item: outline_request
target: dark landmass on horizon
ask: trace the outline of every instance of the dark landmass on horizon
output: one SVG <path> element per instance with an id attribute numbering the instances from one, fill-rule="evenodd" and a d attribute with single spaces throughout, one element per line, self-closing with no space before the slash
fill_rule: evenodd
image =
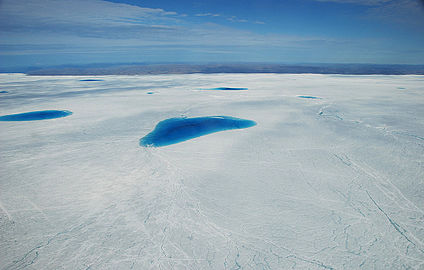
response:
<path id="1" fill-rule="evenodd" d="M 372 64 L 277 64 L 255 63 L 192 64 L 136 64 L 98 64 L 75 66 L 62 66 L 28 69 L 25 73 L 29 75 L 89 75 L 93 76 L 98 75 L 147 75 L 170 74 L 188 74 L 201 73 L 205 74 L 222 73 L 261 73 L 300 74 L 304 73 L 325 74 L 364 75 L 424 75 L 424 65 L 394 65 Z"/>

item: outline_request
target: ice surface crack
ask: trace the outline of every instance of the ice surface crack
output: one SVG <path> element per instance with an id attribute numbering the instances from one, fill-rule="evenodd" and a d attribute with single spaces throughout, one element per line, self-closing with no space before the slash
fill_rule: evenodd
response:
<path id="1" fill-rule="evenodd" d="M 348 166 L 350 166 L 353 164 L 350 161 L 350 160 L 347 156 L 343 154 L 339 156 L 340 155 L 334 154 L 333 155 L 337 158 L 343 163 Z"/>
<path id="2" fill-rule="evenodd" d="M 35 262 L 39 256 L 39 250 L 49 245 L 52 241 L 56 239 L 61 235 L 75 231 L 89 225 L 95 221 L 85 224 L 81 224 L 77 226 L 74 228 L 60 232 L 48 239 L 46 243 L 41 243 L 27 252 L 22 258 L 14 261 L 12 265 L 10 265 L 4 269 L 22 269 L 27 267 L 35 263 Z M 35 254 L 31 261 L 27 260 L 35 251 Z"/>
<path id="3" fill-rule="evenodd" d="M 424 252 L 420 247 L 419 249 L 416 244 L 411 240 L 409 238 L 406 234 L 407 231 L 393 220 L 390 217 L 376 202 L 372 197 L 368 191 L 366 191 L 366 192 L 370 199 L 379 210 L 380 211 L 383 213 L 388 220 L 390 224 L 394 227 L 396 231 L 400 233 L 405 239 L 415 247 L 417 247 L 423 254 Z"/>
<path id="4" fill-rule="evenodd" d="M 326 265 L 323 263 L 319 261 L 315 260 L 310 260 L 298 257 L 294 255 L 290 255 L 290 256 L 285 257 L 288 258 L 294 258 L 304 262 L 310 263 L 326 269 L 330 269 L 333 270 L 336 269 L 331 266 L 327 265 Z"/>

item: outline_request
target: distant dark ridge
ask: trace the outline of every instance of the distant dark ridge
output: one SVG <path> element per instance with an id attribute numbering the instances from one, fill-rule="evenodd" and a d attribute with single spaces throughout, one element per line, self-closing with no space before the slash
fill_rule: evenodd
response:
<path id="1" fill-rule="evenodd" d="M 120 75 L 173 74 L 185 74 L 202 73 L 206 74 L 221 73 L 284 73 L 301 74 L 305 73 L 324 74 L 364 75 L 372 75 L 376 74 L 389 75 L 404 75 L 411 74 L 424 75 L 424 65 L 386 65 L 364 64 L 302 64 L 296 65 L 276 64 L 241 63 L 243 64 L 160 64 L 138 65 L 118 65 L 99 67 L 82 67 L 69 67 L 47 68 L 32 70 L 27 72 L 28 75 Z"/>

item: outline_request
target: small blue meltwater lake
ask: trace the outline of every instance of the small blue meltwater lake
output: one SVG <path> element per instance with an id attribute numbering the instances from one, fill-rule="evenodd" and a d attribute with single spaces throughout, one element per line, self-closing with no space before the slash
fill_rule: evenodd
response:
<path id="1" fill-rule="evenodd" d="M 15 114 L 0 116 L 0 121 L 29 121 L 44 120 L 51 119 L 60 118 L 68 116 L 72 114 L 72 112 L 64 110 L 46 110 L 42 111 L 36 111 L 23 113 Z"/>
<path id="2" fill-rule="evenodd" d="M 187 118 L 173 118 L 161 121 L 156 125 L 155 129 L 144 137 L 140 139 L 140 146 L 149 147 L 149 146 L 156 147 L 160 147 L 178 143 L 198 137 L 217 132 L 227 130 L 248 128 L 256 125 L 256 121 L 249 120 L 226 116 L 211 116 L 207 117 Z"/>

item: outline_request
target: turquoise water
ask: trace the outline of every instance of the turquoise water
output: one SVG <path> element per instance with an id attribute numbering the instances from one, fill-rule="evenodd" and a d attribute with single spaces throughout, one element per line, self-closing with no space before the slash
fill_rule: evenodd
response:
<path id="1" fill-rule="evenodd" d="M 0 121 L 30 121 L 43 120 L 59 118 L 68 116 L 72 114 L 72 112 L 64 110 L 47 110 L 43 111 L 38 111 L 15 114 L 0 116 Z"/>
<path id="2" fill-rule="evenodd" d="M 247 90 L 249 89 L 247 88 L 240 88 L 224 87 L 220 87 L 216 88 L 212 88 L 200 89 L 203 90 L 221 90 L 226 91 L 224 90 L 231 91 Z"/>
<path id="3" fill-rule="evenodd" d="M 314 99 L 321 99 L 319 97 L 311 96 L 305 96 L 301 95 L 303 96 L 298 96 L 299 98 Z"/>
<path id="4" fill-rule="evenodd" d="M 225 116 L 211 116 L 209 117 L 185 118 L 173 118 L 161 121 L 156 125 L 155 129 L 144 137 L 140 139 L 140 146 L 148 147 L 149 146 L 158 147 L 165 146 L 181 142 L 198 137 L 217 132 L 227 130 L 248 128 L 256 125 L 255 121 Z"/>
<path id="5" fill-rule="evenodd" d="M 147 94 L 152 95 L 150 94 L 154 94 L 154 92 L 147 92 Z"/>

